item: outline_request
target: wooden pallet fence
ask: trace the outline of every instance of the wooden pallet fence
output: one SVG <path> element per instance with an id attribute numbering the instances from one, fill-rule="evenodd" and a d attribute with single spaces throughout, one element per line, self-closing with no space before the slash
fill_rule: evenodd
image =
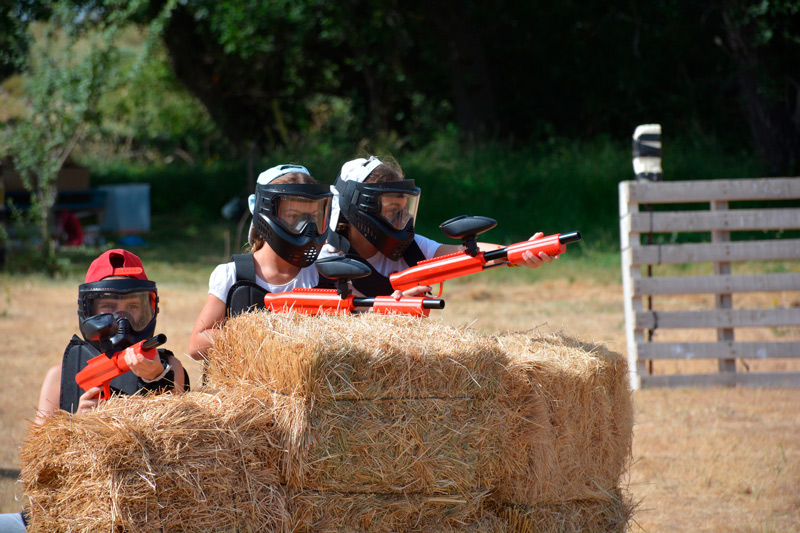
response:
<path id="1" fill-rule="evenodd" d="M 800 238 L 786 238 L 731 241 L 731 232 L 800 229 L 800 207 L 728 208 L 731 201 L 800 200 L 800 178 L 776 178 L 661 182 L 626 181 L 619 184 L 621 250 L 627 350 L 633 389 L 648 386 L 800 386 L 800 372 L 736 372 L 736 358 L 800 358 L 800 342 L 736 342 L 734 332 L 736 328 L 793 326 L 800 325 L 800 308 L 734 309 L 733 296 L 738 293 L 800 290 L 800 265 L 797 272 L 738 275 L 731 274 L 731 263 L 742 261 L 800 260 Z M 715 309 L 700 311 L 660 311 L 643 307 L 643 298 L 692 294 L 714 294 Z M 718 359 L 719 373 L 703 374 L 652 375 L 647 362 L 666 359 Z M 713 328 L 717 330 L 717 342 L 652 342 L 647 332 L 666 328 Z M 646 266 L 704 262 L 713 263 L 713 275 L 649 277 L 642 272 Z M 642 236 L 650 234 L 711 232 L 711 242 L 678 244 L 642 244 Z M 656 204 L 691 204 L 708 204 L 709 210 L 654 211 L 650 206 Z"/>

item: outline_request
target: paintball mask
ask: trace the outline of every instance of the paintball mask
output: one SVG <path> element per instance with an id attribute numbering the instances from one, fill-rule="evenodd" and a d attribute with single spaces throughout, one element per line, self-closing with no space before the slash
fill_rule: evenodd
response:
<path id="1" fill-rule="evenodd" d="M 79 286 L 78 312 L 81 332 L 85 340 L 103 352 L 109 348 L 103 345 L 98 340 L 88 338 L 84 325 L 89 318 L 104 314 L 112 314 L 117 324 L 116 332 L 109 340 L 118 350 L 153 336 L 156 325 L 156 316 L 158 312 L 158 296 L 155 282 L 147 280 L 124 278 L 115 278 L 86 283 Z"/>
<path id="2" fill-rule="evenodd" d="M 253 216 L 253 226 L 278 255 L 292 265 L 302 268 L 309 266 L 315 261 L 325 241 L 333 196 L 328 186 L 317 184 L 257 184 L 255 194 L 252 198 L 251 209 Z"/>
<path id="3" fill-rule="evenodd" d="M 392 260 L 398 260 L 403 254 L 414 238 L 414 227 L 421 190 L 415 186 L 414 180 L 405 180 L 376 183 L 365 183 L 354 180 L 344 181 L 340 174 L 334 185 L 339 195 L 339 207 L 346 220 L 356 228 L 380 252 Z"/>

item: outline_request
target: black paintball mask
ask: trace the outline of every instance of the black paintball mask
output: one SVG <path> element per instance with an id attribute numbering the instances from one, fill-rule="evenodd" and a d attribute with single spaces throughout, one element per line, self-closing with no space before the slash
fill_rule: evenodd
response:
<path id="1" fill-rule="evenodd" d="M 354 180 L 343 180 L 340 173 L 334 185 L 339 195 L 340 215 L 365 237 L 377 250 L 392 260 L 399 260 L 415 237 L 414 227 L 420 195 L 420 191 L 413 180 L 406 179 L 397 181 L 374 183 L 365 183 Z"/>
<path id="2" fill-rule="evenodd" d="M 256 185 L 255 198 L 253 209 L 253 225 L 255 229 L 277 254 L 289 263 L 301 269 L 314 263 L 326 239 L 333 195 L 328 186 L 319 184 L 284 184 L 274 185 L 270 183 Z"/>
<path id="3" fill-rule="evenodd" d="M 154 336 L 158 311 L 158 298 L 156 285 L 154 281 L 126 278 L 118 278 L 86 283 L 79 286 L 78 313 L 81 333 L 85 340 L 101 351 L 106 352 L 112 347 L 119 350 Z M 86 323 L 95 317 L 109 314 L 113 316 L 116 326 L 112 336 L 107 339 L 99 339 L 91 332 L 94 326 Z"/>

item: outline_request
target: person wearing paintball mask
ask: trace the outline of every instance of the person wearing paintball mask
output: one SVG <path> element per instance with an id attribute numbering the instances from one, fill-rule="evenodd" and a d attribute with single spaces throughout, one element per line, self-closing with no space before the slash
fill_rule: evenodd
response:
<path id="1" fill-rule="evenodd" d="M 398 299 L 402 296 L 416 296 L 432 290 L 430 286 L 416 287 L 403 292 L 393 290 L 389 278 L 390 274 L 409 268 L 424 260 L 465 250 L 463 246 L 442 244 L 415 233 L 414 226 L 421 192 L 413 180 L 405 179 L 399 165 L 392 159 L 381 160 L 373 156 L 350 161 L 344 164 L 332 188 L 334 196 L 328 240 L 321 253 L 321 258 L 344 254 L 364 262 L 373 271 L 369 276 L 352 281 L 353 288 L 364 296 L 371 297 L 390 294 Z M 523 256 L 526 266 L 533 268 L 552 262 L 554 258 L 544 253 L 537 256 L 530 252 Z M 489 243 L 478 243 L 480 251 L 495 250 L 503 246 Z M 544 233 L 536 232 L 530 240 L 541 238 Z"/>
<path id="2" fill-rule="evenodd" d="M 334 282 L 320 275 L 314 263 L 326 239 L 333 195 L 328 186 L 318 184 L 304 166 L 287 164 L 276 166 L 261 173 L 257 180 L 255 193 L 249 197 L 249 207 L 253 217 L 248 238 L 250 253 L 234 255 L 231 262 L 217 266 L 210 276 L 208 298 L 197 319 L 191 336 L 189 355 L 198 360 L 205 359 L 206 351 L 212 344 L 212 339 L 220 330 L 226 318 L 253 309 L 265 309 L 264 296 L 268 293 L 286 292 L 296 288 L 334 288 Z"/>
<path id="3" fill-rule="evenodd" d="M 74 335 L 64 353 L 62 363 L 49 368 L 42 386 L 35 422 L 41 423 L 59 408 L 71 413 L 82 414 L 98 404 L 101 387 L 93 387 L 85 391 L 76 383 L 76 375 L 87 366 L 87 362 L 113 346 L 115 351 L 120 351 L 155 335 L 158 300 L 156 283 L 147 279 L 141 259 L 127 250 L 113 249 L 102 254 L 92 262 L 86 274 L 85 282 L 79 286 L 78 308 L 79 326 L 83 338 Z M 168 350 L 154 348 L 151 350 L 125 350 L 124 358 L 131 371 L 115 377 L 110 383 L 112 394 L 132 395 L 141 392 L 182 392 L 189 389 L 189 378 L 180 361 Z M 108 319 L 114 330 L 113 336 L 106 340 L 99 340 L 87 331 L 92 320 L 109 313 Z"/>

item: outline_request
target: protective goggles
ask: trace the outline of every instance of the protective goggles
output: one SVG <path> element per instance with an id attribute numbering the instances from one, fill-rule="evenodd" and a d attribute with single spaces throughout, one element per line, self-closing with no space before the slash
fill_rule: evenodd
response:
<path id="1" fill-rule="evenodd" d="M 283 227 L 291 233 L 299 235 L 304 232 L 309 223 L 315 223 L 318 232 L 324 232 L 329 220 L 332 196 L 318 199 L 313 199 L 301 196 L 281 194 L 274 197 L 273 216 Z"/>
<path id="2" fill-rule="evenodd" d="M 359 183 L 354 185 L 355 190 L 351 200 L 354 206 L 361 212 L 379 217 L 396 229 L 404 229 L 409 222 L 415 222 L 420 195 L 420 189 L 416 187 L 413 180 L 402 180 L 400 181 L 373 183 Z"/>
<path id="3" fill-rule="evenodd" d="M 254 210 L 254 215 L 268 216 L 289 232 L 296 235 L 303 234 L 310 223 L 314 223 L 319 234 L 326 231 L 330 215 L 333 195 L 328 186 L 317 184 L 283 184 L 281 185 L 261 185 L 257 186 Z"/>
<path id="4" fill-rule="evenodd" d="M 387 192 L 378 197 L 380 208 L 379 216 L 396 229 L 404 229 L 409 221 L 415 221 L 419 200 L 419 194 L 413 194 L 394 192 Z"/>
<path id="5" fill-rule="evenodd" d="M 150 291 L 138 291 L 126 293 L 110 292 L 94 292 L 84 296 L 84 306 L 87 316 L 93 316 L 106 313 L 113 314 L 118 317 L 126 317 L 134 330 L 142 330 L 151 322 L 156 312 L 156 303 L 155 293 Z"/>

